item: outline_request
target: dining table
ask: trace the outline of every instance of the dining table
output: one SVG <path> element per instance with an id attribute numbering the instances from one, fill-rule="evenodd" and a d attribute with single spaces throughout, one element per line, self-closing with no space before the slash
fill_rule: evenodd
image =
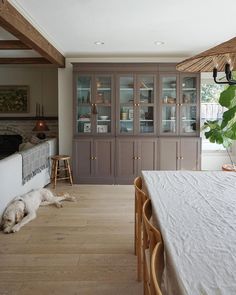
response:
<path id="1" fill-rule="evenodd" d="M 165 266 L 163 278 L 163 293 L 170 295 L 236 295 L 236 172 L 212 171 L 142 171 L 142 177 L 146 193 L 151 200 L 153 213 L 153 219 L 156 226 L 161 232 L 164 244 Z"/>

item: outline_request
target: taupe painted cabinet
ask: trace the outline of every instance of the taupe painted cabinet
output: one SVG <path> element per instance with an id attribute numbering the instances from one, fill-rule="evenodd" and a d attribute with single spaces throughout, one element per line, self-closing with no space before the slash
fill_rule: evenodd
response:
<path id="1" fill-rule="evenodd" d="M 75 182 L 78 183 L 114 183 L 114 170 L 115 148 L 115 138 L 98 138 L 94 139 L 90 138 L 83 138 L 78 140 L 74 140 L 74 154 L 76 154 L 76 160 L 73 162 Z"/>
<path id="2" fill-rule="evenodd" d="M 157 159 L 158 155 L 157 148 L 157 144 L 158 140 L 154 138 L 117 138 L 116 141 L 116 183 L 121 184 L 128 184 L 132 183 L 135 177 L 141 174 L 142 170 L 157 170 Z"/>
<path id="3" fill-rule="evenodd" d="M 201 139 L 199 138 L 191 137 L 186 138 L 180 137 L 182 138 L 176 137 L 177 138 L 160 138 L 159 143 L 160 141 L 160 147 L 159 151 L 160 155 L 160 164 L 159 169 L 162 170 L 200 170 L 201 158 Z"/>
<path id="4" fill-rule="evenodd" d="M 201 143 L 200 138 L 200 80 L 198 74 L 176 72 L 175 64 L 151 63 L 144 64 L 124 63 L 109 64 L 91 63 L 74 63 L 73 67 L 74 75 L 74 92 L 73 119 L 74 123 L 73 164 L 73 172 L 75 183 L 131 184 L 136 176 L 141 174 L 141 170 L 196 170 L 200 169 Z"/>

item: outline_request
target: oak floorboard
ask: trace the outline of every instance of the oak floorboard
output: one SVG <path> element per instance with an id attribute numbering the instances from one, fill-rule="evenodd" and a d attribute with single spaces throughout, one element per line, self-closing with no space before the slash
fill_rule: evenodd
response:
<path id="1" fill-rule="evenodd" d="M 0 295 L 53 295 L 88 295 L 92 294 L 105 295 L 142 295 L 142 284 L 136 281 L 136 258 L 133 253 L 133 216 L 134 192 L 132 186 L 96 185 L 77 185 L 71 186 L 62 183 L 57 185 L 56 192 L 67 192 L 76 197 L 77 202 L 64 202 L 63 207 L 59 209 L 53 206 L 40 207 L 37 218 L 21 229 L 19 233 L 6 235 L 0 232 Z"/>

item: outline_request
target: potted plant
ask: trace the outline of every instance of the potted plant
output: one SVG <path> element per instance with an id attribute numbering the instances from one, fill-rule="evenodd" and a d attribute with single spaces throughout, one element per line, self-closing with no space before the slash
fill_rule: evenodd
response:
<path id="1" fill-rule="evenodd" d="M 229 149 L 232 145 L 233 141 L 236 140 L 236 85 L 229 85 L 225 90 L 221 92 L 219 100 L 219 104 L 223 107 L 228 108 L 223 114 L 222 120 L 216 120 L 212 121 L 208 120 L 203 124 L 202 130 L 206 130 L 205 132 L 205 136 L 210 142 L 214 143 L 221 144 L 225 147 L 230 159 L 232 165 L 235 166 L 235 165 L 230 154 Z"/>

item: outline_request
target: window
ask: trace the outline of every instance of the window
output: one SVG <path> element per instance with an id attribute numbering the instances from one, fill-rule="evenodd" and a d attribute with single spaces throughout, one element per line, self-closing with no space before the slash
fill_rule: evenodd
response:
<path id="1" fill-rule="evenodd" d="M 224 108 L 219 104 L 219 100 L 220 94 L 225 88 L 225 86 L 214 83 L 212 80 L 206 80 L 202 79 L 201 86 L 201 127 L 202 127 L 205 121 L 208 120 L 217 120 L 222 119 L 223 112 L 227 109 L 225 108 Z M 208 139 L 206 139 L 204 133 L 206 132 L 204 131 L 201 132 L 202 142 L 202 150 L 205 151 L 224 151 L 225 149 L 223 146 L 215 143 L 210 143 Z"/>

